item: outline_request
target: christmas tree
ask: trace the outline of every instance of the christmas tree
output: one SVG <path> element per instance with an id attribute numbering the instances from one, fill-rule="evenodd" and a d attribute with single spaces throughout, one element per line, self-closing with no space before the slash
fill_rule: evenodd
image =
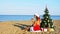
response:
<path id="1" fill-rule="evenodd" d="M 41 28 L 54 28 L 52 19 L 51 18 L 49 14 L 49 12 L 47 8 L 48 7 L 46 7 L 44 12 L 46 13 L 43 15 L 43 18 L 41 24 Z"/>

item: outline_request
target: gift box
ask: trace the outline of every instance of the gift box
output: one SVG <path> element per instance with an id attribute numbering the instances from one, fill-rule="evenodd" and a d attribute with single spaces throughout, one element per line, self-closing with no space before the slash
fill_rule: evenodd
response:
<path id="1" fill-rule="evenodd" d="M 49 29 L 50 33 L 51 32 L 55 30 L 52 28 Z"/>
<path id="2" fill-rule="evenodd" d="M 42 32 L 47 32 L 49 30 L 46 28 L 41 28 Z"/>

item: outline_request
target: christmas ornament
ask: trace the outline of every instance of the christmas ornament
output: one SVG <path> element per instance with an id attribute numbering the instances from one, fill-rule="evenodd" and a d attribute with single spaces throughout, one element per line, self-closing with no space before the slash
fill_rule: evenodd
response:
<path id="1" fill-rule="evenodd" d="M 47 31 L 47 27 L 48 28 L 51 28 L 49 29 L 48 30 L 54 31 L 53 21 L 50 17 L 49 12 L 47 8 L 47 6 L 44 12 L 46 13 L 43 15 L 43 18 L 41 24 L 42 30 L 43 30 Z M 46 28 L 46 29 L 45 30 L 45 28 Z"/>

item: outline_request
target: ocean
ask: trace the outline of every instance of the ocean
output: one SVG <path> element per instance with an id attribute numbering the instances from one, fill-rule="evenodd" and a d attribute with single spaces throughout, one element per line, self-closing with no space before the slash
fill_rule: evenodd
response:
<path id="1" fill-rule="evenodd" d="M 0 21 L 14 21 L 25 20 L 31 20 L 31 18 L 35 17 L 32 15 L 0 15 Z M 50 15 L 51 19 L 56 20 L 60 20 L 60 16 L 53 16 L 55 15 L 51 16 Z M 41 14 L 40 18 L 42 19 L 43 18 Z"/>

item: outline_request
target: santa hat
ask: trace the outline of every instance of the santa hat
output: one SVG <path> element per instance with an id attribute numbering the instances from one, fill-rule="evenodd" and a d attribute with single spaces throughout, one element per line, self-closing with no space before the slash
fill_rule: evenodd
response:
<path id="1" fill-rule="evenodd" d="M 40 17 L 39 14 L 35 13 L 34 15 L 38 17 Z"/>

